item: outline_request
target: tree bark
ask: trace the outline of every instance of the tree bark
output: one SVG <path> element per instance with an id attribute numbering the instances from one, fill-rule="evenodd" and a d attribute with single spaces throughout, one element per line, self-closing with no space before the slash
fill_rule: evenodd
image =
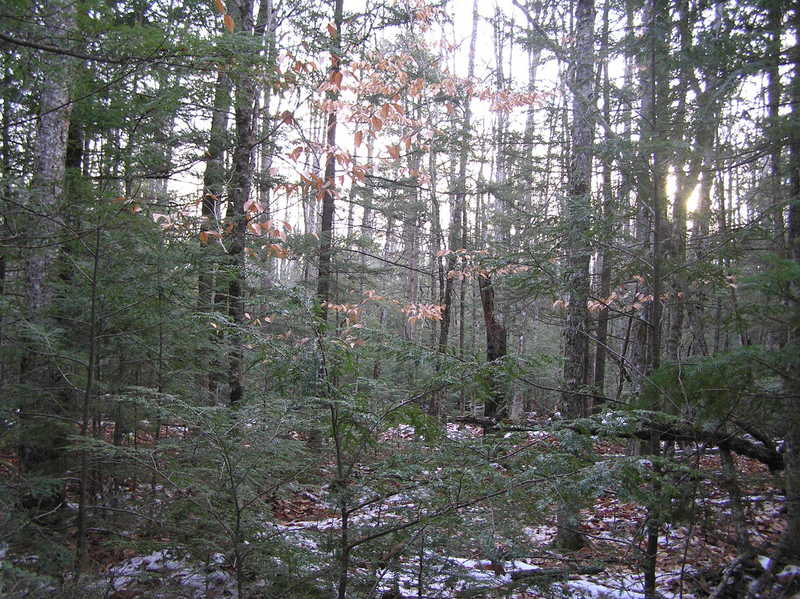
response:
<path id="1" fill-rule="evenodd" d="M 648 204 L 642 207 L 651 215 L 649 269 L 645 281 L 645 288 L 648 298 L 642 311 L 639 341 L 643 349 L 642 360 L 638 365 L 640 378 L 647 377 L 661 365 L 663 303 L 661 298 L 664 285 L 663 266 L 663 252 L 666 238 L 667 217 L 666 184 L 667 162 L 661 145 L 666 137 L 665 126 L 669 92 L 668 41 L 672 32 L 667 0 L 647 0 L 643 17 L 648 54 L 642 77 L 642 136 L 644 161 L 649 167 L 649 175 L 640 180 L 639 189 L 645 193 Z M 652 506 L 648 510 L 646 526 L 646 545 L 643 557 L 645 597 L 656 597 L 656 564 L 659 532 L 661 521 L 657 508 Z M 660 435 L 654 431 L 645 449 L 648 454 L 660 454 Z M 653 484 L 653 493 L 657 496 L 660 492 L 660 484 L 656 478 Z M 662 406 L 656 405 L 650 408 L 658 411 Z"/>
<path id="2" fill-rule="evenodd" d="M 242 328 L 244 323 L 246 274 L 245 248 L 248 217 L 245 210 L 245 204 L 250 198 L 253 179 L 253 159 L 256 91 L 255 76 L 249 69 L 244 68 L 234 74 L 236 143 L 233 154 L 228 219 L 233 228 L 228 238 L 228 265 L 231 270 L 228 288 L 228 313 L 231 325 L 229 356 L 229 405 L 234 408 L 240 403 L 244 395 L 243 367 L 244 349 Z M 253 34 L 253 0 L 238 0 L 236 25 L 247 34 Z"/>
<path id="3" fill-rule="evenodd" d="M 68 59 L 58 55 L 49 55 L 44 59 L 47 70 L 42 86 L 39 108 L 39 118 L 34 149 L 34 167 L 27 210 L 37 218 L 29 220 L 26 228 L 31 243 L 24 262 L 27 319 L 33 326 L 45 327 L 55 292 L 50 280 L 53 275 L 52 267 L 58 252 L 57 242 L 65 191 L 65 175 L 71 107 L 69 92 L 71 78 Z M 36 434 L 22 434 L 19 449 L 20 464 L 24 470 L 39 471 L 49 462 L 61 457 L 58 445 L 63 439 L 42 439 L 42 431 Z M 20 372 L 22 383 L 46 386 L 58 376 L 47 362 L 31 348 L 23 357 Z M 51 29 L 66 36 L 75 26 L 75 9 L 72 3 L 54 0 L 46 5 L 46 19 Z M 20 408 L 23 429 L 27 425 L 37 426 L 26 412 L 30 409 L 44 414 L 52 410 L 44 398 L 28 400 Z"/>
<path id="4" fill-rule="evenodd" d="M 782 539 L 782 554 L 787 560 L 795 564 L 800 558 L 800 405 L 797 400 L 800 396 L 800 385 L 796 374 L 786 381 L 793 402 L 787 406 L 786 415 L 788 420 L 785 441 L 787 528 Z M 790 259 L 800 264 L 800 46 L 794 45 L 792 58 L 794 62 L 790 91 L 791 95 L 790 160 L 790 187 L 787 248 Z M 800 302 L 795 302 L 793 307 L 795 312 L 794 326 L 790 336 L 791 341 L 796 345 L 800 342 L 800 329 L 797 325 L 800 320 Z M 796 6 L 791 14 L 791 28 L 796 36 L 800 35 L 800 6 Z"/>
<path id="5" fill-rule="evenodd" d="M 472 112 L 471 105 L 471 98 L 467 95 L 464 99 L 464 113 L 459 142 L 461 144 L 455 192 L 450 203 L 450 220 L 448 240 L 448 249 L 452 251 L 447 256 L 446 275 L 443 299 L 443 307 L 439 341 L 439 353 L 447 352 L 452 315 L 453 293 L 454 281 L 451 273 L 456 270 L 457 258 L 453 252 L 463 243 L 462 224 L 462 215 L 466 199 L 467 169 Z M 478 1 L 474 0 L 472 14 L 472 30 L 469 50 L 467 79 L 471 80 L 474 76 L 478 21 Z"/>
<path id="6" fill-rule="evenodd" d="M 221 298 L 217 285 L 220 263 L 223 259 L 218 239 L 208 233 L 221 231 L 220 220 L 220 208 L 226 184 L 225 171 L 225 154 L 227 143 L 228 112 L 230 108 L 232 81 L 230 76 L 226 70 L 220 70 L 215 87 L 214 101 L 207 154 L 206 168 L 204 173 L 201 206 L 200 239 L 204 254 L 207 258 L 201 266 L 198 278 L 198 312 L 207 313 L 215 310 L 216 300 Z M 199 378 L 200 387 L 209 394 L 209 403 L 215 403 L 224 374 L 217 359 L 212 356 L 214 344 L 219 341 L 220 335 L 216 333 L 209 333 L 210 347 L 201 349 L 202 371 Z"/>
<path id="7" fill-rule="evenodd" d="M 507 356 L 507 332 L 505 327 L 496 319 L 495 293 L 491 275 L 479 275 L 478 280 L 486 332 L 486 357 L 490 370 L 488 374 L 488 392 L 484 404 L 484 416 L 489 419 L 502 420 L 507 415 L 506 394 L 506 385 L 503 376 L 496 371 L 503 365 L 498 362 Z"/>
<path id="8" fill-rule="evenodd" d="M 598 313 L 596 325 L 596 347 L 594 359 L 593 386 L 598 398 L 593 401 L 592 410 L 599 411 L 602 407 L 602 398 L 605 394 L 605 384 L 609 318 L 609 309 L 603 306 Z M 602 161 L 602 218 L 604 230 L 602 235 L 608 239 L 617 216 L 614 210 L 612 174 L 612 162 L 608 152 L 605 152 Z M 603 9 L 602 42 L 603 118 L 607 123 L 611 121 L 609 65 L 609 3 L 605 2 Z M 600 279 L 598 289 L 598 294 L 601 300 L 609 296 L 611 289 L 611 265 L 612 253 L 610 239 L 602 245 L 599 257 Z M 606 142 L 610 141 L 607 135 Z"/>
<path id="9" fill-rule="evenodd" d="M 320 234 L 320 242 L 318 266 L 317 297 L 319 303 L 318 314 L 324 329 L 327 323 L 327 303 L 331 298 L 333 239 L 334 235 L 336 154 L 337 110 L 331 109 L 328 115 L 326 133 L 327 152 L 324 179 L 324 187 L 322 202 L 322 218 Z M 334 24 L 335 32 L 332 36 L 331 45 L 331 81 L 341 73 L 342 46 L 341 39 L 343 19 L 343 0 L 335 0 L 334 13 Z M 339 96 L 339 89 L 333 89 L 328 92 L 328 99 L 335 103 Z"/>
<path id="10" fill-rule="evenodd" d="M 588 317 L 587 302 L 589 297 L 591 245 L 590 233 L 591 223 L 591 184 L 595 112 L 594 83 L 594 25 L 595 11 L 594 0 L 578 0 L 575 11 L 574 79 L 572 105 L 572 147 L 569 173 L 567 205 L 567 250 L 565 279 L 569 290 L 569 303 L 566 315 L 562 403 L 564 415 L 570 419 L 586 416 L 588 404 L 583 390 L 588 381 L 589 370 Z M 558 544 L 569 549 L 579 549 L 585 542 L 577 526 L 578 508 L 564 501 L 558 511 Z"/>

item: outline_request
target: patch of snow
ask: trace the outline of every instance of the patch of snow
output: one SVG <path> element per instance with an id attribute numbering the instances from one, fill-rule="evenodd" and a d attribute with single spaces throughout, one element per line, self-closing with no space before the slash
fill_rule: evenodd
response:
<path id="1" fill-rule="evenodd" d="M 401 423 L 393 427 L 388 429 L 380 435 L 379 439 L 382 441 L 402 439 L 413 439 L 416 435 L 416 430 L 414 426 Z"/>
<path id="2" fill-rule="evenodd" d="M 231 576 L 223 570 L 215 569 L 211 570 L 177 557 L 172 550 L 160 550 L 148 555 L 134 557 L 109 570 L 109 585 L 116 591 L 122 590 L 142 580 L 153 580 L 155 576 L 162 580 L 169 581 L 191 590 L 186 596 L 195 599 L 205 598 L 210 587 L 223 590 L 220 596 L 235 597 L 235 585 Z M 224 555 L 215 552 L 208 561 L 218 566 L 225 562 Z M 148 597 L 168 597 L 155 592 Z"/>
<path id="3" fill-rule="evenodd" d="M 616 588 L 602 584 L 586 580 L 580 579 L 561 584 L 565 597 L 576 599 L 644 599 L 645 595 L 640 592 L 623 588 Z"/>
<path id="4" fill-rule="evenodd" d="M 471 425 L 454 423 L 448 422 L 446 426 L 446 435 L 449 440 L 463 440 L 477 437 L 481 435 L 481 430 L 479 427 Z"/>
<path id="5" fill-rule="evenodd" d="M 772 561 L 768 556 L 758 555 L 757 560 L 761 566 L 765 571 L 771 569 L 772 565 Z"/>
<path id="6" fill-rule="evenodd" d="M 796 578 L 800 575 L 800 566 L 791 564 L 784 567 L 776 576 L 776 577 L 781 583 L 785 584 Z"/>
<path id="7" fill-rule="evenodd" d="M 540 526 L 536 527 L 527 527 L 522 530 L 526 534 L 533 544 L 538 545 L 543 545 L 550 544 L 556 536 L 556 526 Z"/>
<path id="8" fill-rule="evenodd" d="M 509 567 L 515 571 L 524 571 L 537 570 L 541 568 L 538 566 L 532 565 L 520 560 L 515 560 L 511 562 L 511 566 Z"/>

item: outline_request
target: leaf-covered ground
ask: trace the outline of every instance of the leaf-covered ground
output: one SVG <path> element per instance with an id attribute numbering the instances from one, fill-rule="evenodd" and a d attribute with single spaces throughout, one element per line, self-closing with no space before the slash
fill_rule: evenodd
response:
<path id="1" fill-rule="evenodd" d="M 431 492 L 420 485 L 407 486 L 397 481 L 397 493 L 384 483 L 377 496 L 347 515 L 351 538 L 369 538 L 371 531 L 396 530 L 352 550 L 349 567 L 353 597 L 467 597 L 500 596 L 519 598 L 580 597 L 629 599 L 643 597 L 642 560 L 646 511 L 642 505 L 622 499 L 613 489 L 597 489 L 593 502 L 581 512 L 587 546 L 574 553 L 561 553 L 552 546 L 556 533 L 553 513 L 537 504 L 537 513 L 500 514 L 498 504 L 489 510 L 482 502 L 439 511 L 421 504 Z M 734 519 L 729 494 L 722 488 L 723 472 L 719 456 L 712 451 L 679 448 L 673 461 L 693 469 L 692 483 L 680 486 L 672 522 L 661 525 L 658 558 L 658 589 L 664 597 L 698 598 L 708 596 L 719 583 L 721 570 L 736 558 Z M 115 599 L 139 597 L 237 597 L 232 556 L 210 549 L 204 562 L 191 558 L 176 547 L 122 558 L 118 552 L 108 555 L 104 575 L 94 586 Z M 341 537 L 342 522 L 332 489 L 296 488 L 271 498 L 272 514 L 265 515 L 260 539 L 279 542 L 283 548 L 273 560 L 276 565 L 293 551 L 303 555 L 295 572 L 301 581 L 327 577 Z M 784 526 L 784 498 L 775 479 L 762 464 L 735 455 L 737 472 L 752 545 L 765 553 L 775 546 Z M 512 446 L 504 446 L 505 453 L 542 451 L 557 447 L 561 440 L 549 432 L 535 431 L 514 437 Z M 389 453 L 419 441 L 412 426 L 399 425 L 381 437 L 384 450 Z M 465 450 L 483 435 L 479 427 L 450 423 L 447 432 L 451 443 L 464 443 Z M 596 439 L 593 446 L 599 461 L 620 459 L 627 454 L 624 444 Z M 404 530 L 403 525 L 432 514 L 436 516 Z M 364 483 L 356 488 L 367 497 L 373 488 Z M 254 581 L 252 589 L 268 588 L 268 581 Z M 781 574 L 787 580 L 795 575 L 790 568 Z M 373 474 L 365 463 L 363 475 Z M 97 542 L 95 558 L 102 556 Z M 503 530 L 513 531 L 505 539 Z"/>

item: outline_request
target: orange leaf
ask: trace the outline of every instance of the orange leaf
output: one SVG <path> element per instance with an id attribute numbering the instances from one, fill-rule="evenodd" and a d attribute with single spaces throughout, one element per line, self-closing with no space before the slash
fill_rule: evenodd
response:
<path id="1" fill-rule="evenodd" d="M 388 103 L 382 106 L 380 113 L 383 118 L 387 118 L 389 114 L 390 106 Z"/>
<path id="2" fill-rule="evenodd" d="M 327 26 L 327 30 L 329 34 L 334 38 L 337 34 L 337 30 L 333 23 L 329 23 Z"/>
<path id="3" fill-rule="evenodd" d="M 243 206 L 243 210 L 245 213 L 250 212 L 257 213 L 261 211 L 262 207 L 259 202 L 255 199 L 247 200 Z"/>
<path id="4" fill-rule="evenodd" d="M 224 17 L 224 24 L 229 33 L 233 33 L 234 31 L 234 22 L 232 18 L 229 14 L 225 14 Z"/>
<path id="5" fill-rule="evenodd" d="M 214 0 L 216 9 L 217 10 L 219 14 L 224 14 L 226 13 L 226 9 L 224 3 L 220 0 Z"/>
<path id="6" fill-rule="evenodd" d="M 400 155 L 400 153 L 399 146 L 395 145 L 389 145 L 391 146 L 387 146 L 387 149 L 392 158 L 397 159 L 399 159 Z"/>
<path id="7" fill-rule="evenodd" d="M 343 75 L 341 71 L 332 71 L 330 78 L 331 85 L 332 84 L 338 88 L 340 88 L 343 80 Z"/>
<path id="8" fill-rule="evenodd" d="M 281 116 L 282 120 L 285 124 L 291 125 L 294 123 L 294 119 L 293 114 L 289 111 L 287 110 L 283 112 Z"/>
<path id="9" fill-rule="evenodd" d="M 371 123 L 372 127 L 376 132 L 381 130 L 383 124 L 382 120 L 377 117 L 372 117 L 371 119 Z"/>

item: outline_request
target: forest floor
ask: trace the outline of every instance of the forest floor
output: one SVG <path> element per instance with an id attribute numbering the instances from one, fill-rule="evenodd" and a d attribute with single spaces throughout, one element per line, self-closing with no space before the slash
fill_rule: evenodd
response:
<path id="1" fill-rule="evenodd" d="M 353 562 L 354 575 L 375 581 L 371 596 L 389 598 L 507 597 L 513 599 L 568 597 L 602 599 L 638 599 L 644 597 L 641 565 L 644 543 L 643 534 L 646 515 L 644 507 L 622 501 L 614 493 L 601 493 L 593 505 L 582 511 L 582 526 L 588 543 L 581 550 L 564 555 L 553 547 L 556 531 L 553 515 L 535 526 L 519 525 L 531 548 L 525 558 L 491 559 L 476 545 L 474 552 L 452 555 L 431 543 L 414 551 L 397 552 L 407 557 L 389 556 L 372 564 Z M 695 468 L 703 473 L 688 502 L 689 512 L 680 524 L 662 525 L 659 537 L 657 583 L 662 596 L 689 599 L 708 596 L 719 582 L 721 570 L 736 558 L 735 530 L 729 494 L 718 483 L 724 478 L 719 456 L 709 451 L 693 457 Z M 118 599 L 141 597 L 169 597 L 216 598 L 237 596 L 230 558 L 215 552 L 201 565 L 168 550 L 160 550 L 145 555 L 107 556 L 104 578 L 97 583 L 107 598 Z M 274 500 L 272 521 L 265 525 L 265 533 L 330 562 L 330 547 L 340 533 L 341 523 L 333 507 L 319 494 L 304 489 Z M 776 545 L 784 524 L 784 498 L 776 480 L 761 463 L 734 455 L 752 545 L 764 551 Z M 358 512 L 348 525 L 358 527 L 362 534 L 387 522 L 409 520 L 417 507 L 400 491 Z M 478 426 L 449 423 L 448 438 L 469 439 L 484 434 Z M 609 458 L 625 455 L 625 445 L 597 440 L 594 451 Z M 392 443 L 410 442 L 415 433 L 411 427 L 401 425 L 390 432 Z M 554 443 L 550 434 L 532 430 L 521 445 Z M 466 508 L 458 513 L 463 529 L 482 526 Z"/>

